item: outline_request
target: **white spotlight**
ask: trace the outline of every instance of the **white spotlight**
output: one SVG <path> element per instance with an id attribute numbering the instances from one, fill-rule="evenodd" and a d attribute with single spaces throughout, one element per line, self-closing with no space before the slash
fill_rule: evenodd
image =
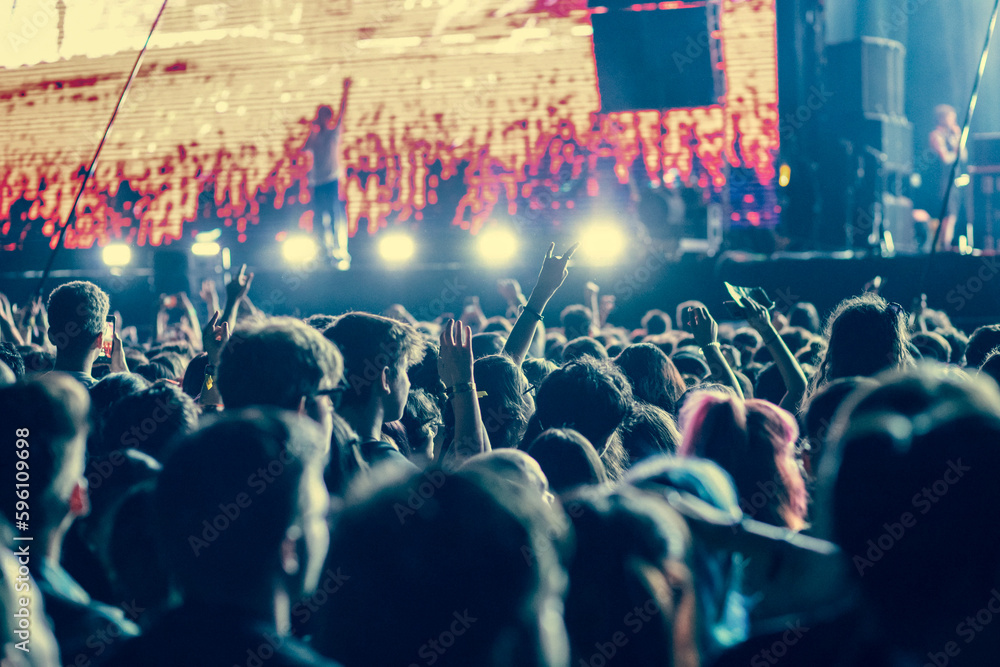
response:
<path id="1" fill-rule="evenodd" d="M 518 240 L 515 234 L 509 230 L 501 227 L 493 227 L 481 233 L 478 243 L 478 250 L 484 261 L 490 264 L 502 264 L 510 261 L 516 253 L 518 248 Z"/>
<path id="2" fill-rule="evenodd" d="M 380 241 L 378 248 L 382 259 L 388 263 L 396 264 L 403 263 L 411 259 L 415 252 L 415 243 L 410 235 L 402 232 L 392 232 L 384 235 Z"/>
<path id="3" fill-rule="evenodd" d="M 191 250 L 192 254 L 199 256 L 214 256 L 220 254 L 221 248 L 219 244 L 215 242 L 196 241 L 196 242 L 192 244 Z"/>
<path id="4" fill-rule="evenodd" d="M 105 264 L 110 267 L 121 267 L 129 264 L 131 260 L 131 250 L 128 245 L 121 243 L 113 243 L 105 246 L 102 251 L 102 258 Z"/>
<path id="5" fill-rule="evenodd" d="M 618 226 L 608 223 L 597 223 L 584 230 L 581 236 L 581 253 L 588 262 L 599 264 L 610 264 L 619 259 L 626 246 L 626 239 L 624 234 Z"/>
<path id="6" fill-rule="evenodd" d="M 282 254 L 287 262 L 297 265 L 310 263 L 317 257 L 319 249 L 317 242 L 312 237 L 304 235 L 288 236 L 282 244 Z"/>

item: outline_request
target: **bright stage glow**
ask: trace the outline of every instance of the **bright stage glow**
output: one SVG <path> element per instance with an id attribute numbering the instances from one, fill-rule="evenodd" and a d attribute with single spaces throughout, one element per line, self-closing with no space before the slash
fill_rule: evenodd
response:
<path id="1" fill-rule="evenodd" d="M 191 250 L 192 254 L 199 256 L 214 256 L 219 254 L 221 250 L 221 246 L 215 242 L 196 241 L 192 246 Z"/>
<path id="2" fill-rule="evenodd" d="M 102 258 L 105 264 L 110 267 L 121 267 L 129 264 L 131 260 L 131 250 L 130 246 L 121 243 L 107 244 L 102 251 Z"/>
<path id="3" fill-rule="evenodd" d="M 493 227 L 482 232 L 478 240 L 478 251 L 485 262 L 496 265 L 509 262 L 517 252 L 518 246 L 518 240 L 516 236 L 511 230 L 500 227 Z"/>
<path id="4" fill-rule="evenodd" d="M 286 261 L 292 264 L 306 264 L 312 261 L 317 257 L 319 250 L 317 242 L 311 236 L 298 235 L 294 236 L 290 236 L 282 243 L 282 253 Z"/>
<path id="5" fill-rule="evenodd" d="M 380 255 L 385 262 L 394 264 L 403 263 L 411 259 L 415 253 L 415 244 L 412 238 L 409 234 L 402 232 L 392 232 L 387 234 L 380 240 L 378 248 Z"/>
<path id="6" fill-rule="evenodd" d="M 618 226 L 610 223 L 596 223 L 585 229 L 581 237 L 580 253 L 585 261 L 596 264 L 611 264 L 618 260 L 626 247 L 626 239 L 624 234 Z"/>

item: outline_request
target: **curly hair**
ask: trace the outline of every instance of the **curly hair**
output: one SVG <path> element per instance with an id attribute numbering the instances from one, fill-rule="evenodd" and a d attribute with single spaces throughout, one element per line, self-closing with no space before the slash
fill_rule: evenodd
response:
<path id="1" fill-rule="evenodd" d="M 94 342 L 95 337 L 101 334 L 110 308 L 108 295 L 96 285 L 87 281 L 73 281 L 60 286 L 50 294 L 47 307 L 49 320 L 48 337 L 58 351 L 78 354 L 88 349 Z"/>

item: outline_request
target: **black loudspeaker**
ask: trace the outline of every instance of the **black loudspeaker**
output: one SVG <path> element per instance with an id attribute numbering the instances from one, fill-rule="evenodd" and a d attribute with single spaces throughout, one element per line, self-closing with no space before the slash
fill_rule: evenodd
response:
<path id="1" fill-rule="evenodd" d="M 158 250 L 153 254 L 154 290 L 155 295 L 164 294 L 170 295 L 182 292 L 191 293 L 189 270 L 189 259 L 186 253 L 173 250 Z"/>
<path id="2" fill-rule="evenodd" d="M 883 194 L 882 201 L 883 229 L 891 234 L 895 251 L 904 254 L 915 254 L 920 250 L 913 218 L 913 202 L 909 198 Z"/>
<path id="3" fill-rule="evenodd" d="M 866 146 L 882 154 L 883 166 L 890 171 L 910 173 L 913 167 L 913 126 L 904 118 L 874 114 L 865 114 L 860 127 L 858 137 Z"/>
<path id="4" fill-rule="evenodd" d="M 592 15 L 593 39 L 602 112 L 699 107 L 717 103 L 712 65 L 710 37 L 705 7 L 660 10 L 632 11 L 613 9 Z"/>
<path id="5" fill-rule="evenodd" d="M 905 116 L 905 48 L 899 41 L 863 36 L 860 40 L 827 46 L 827 78 L 832 94 L 831 101 L 836 114 L 856 117 L 862 114 L 876 114 L 892 116 Z"/>

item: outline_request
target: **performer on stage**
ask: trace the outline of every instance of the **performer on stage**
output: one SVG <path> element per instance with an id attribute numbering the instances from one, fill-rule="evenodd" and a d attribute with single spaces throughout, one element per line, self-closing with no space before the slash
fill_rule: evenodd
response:
<path id="1" fill-rule="evenodd" d="M 957 114 L 954 108 L 943 103 L 935 108 L 936 126 L 929 135 L 929 144 L 931 149 L 940 160 L 939 166 L 940 170 L 938 197 L 938 206 L 944 196 L 951 173 L 951 167 L 957 158 L 962 129 L 957 125 Z M 953 187 L 950 194 L 945 218 L 939 223 L 943 225 L 940 236 L 945 250 L 952 247 L 955 226 L 961 202 L 961 196 L 957 187 Z M 964 173 L 962 163 L 956 173 L 956 178 Z M 963 152 L 962 161 L 967 160 L 967 152 Z"/>
<path id="2" fill-rule="evenodd" d="M 339 110 L 335 119 L 331 107 L 324 105 L 319 108 L 316 120 L 312 123 L 311 134 L 303 149 L 313 155 L 312 166 L 309 172 L 309 184 L 312 190 L 312 205 L 314 224 L 321 224 L 321 237 L 328 256 L 336 267 L 342 270 L 349 269 L 351 259 L 347 249 L 348 241 L 347 220 L 340 203 L 339 182 L 342 171 L 340 161 L 340 137 L 352 79 L 346 78 L 343 83 L 343 91 Z"/>

